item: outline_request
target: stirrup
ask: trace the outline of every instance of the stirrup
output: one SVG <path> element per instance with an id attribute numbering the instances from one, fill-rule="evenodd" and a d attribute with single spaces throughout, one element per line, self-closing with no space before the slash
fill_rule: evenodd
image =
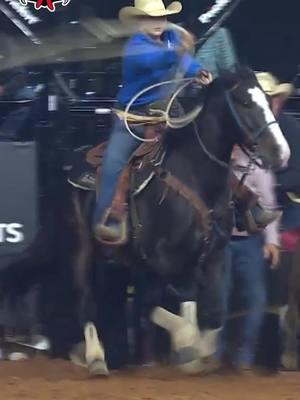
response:
<path id="1" fill-rule="evenodd" d="M 128 239 L 127 231 L 127 212 L 122 215 L 115 213 L 109 207 L 104 214 L 99 224 L 96 224 L 94 230 L 95 238 L 100 242 L 106 245 L 117 246 L 123 245 L 127 243 Z M 108 223 L 109 219 L 113 219 L 116 224 L 115 226 L 110 227 Z"/>

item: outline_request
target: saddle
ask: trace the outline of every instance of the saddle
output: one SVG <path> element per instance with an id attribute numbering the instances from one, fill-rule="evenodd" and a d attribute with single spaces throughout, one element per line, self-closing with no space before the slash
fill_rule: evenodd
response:
<path id="1" fill-rule="evenodd" d="M 111 213 L 119 219 L 122 219 L 126 216 L 128 208 L 128 197 L 130 186 L 130 178 L 134 172 L 138 185 L 143 185 L 143 189 L 150 183 L 151 179 L 148 179 L 151 174 L 151 165 L 154 163 L 161 164 L 164 152 L 162 142 L 162 136 L 160 136 L 159 140 L 154 142 L 149 142 L 141 144 L 131 156 L 127 166 L 123 170 L 118 181 L 117 187 L 111 206 Z M 104 142 L 95 147 L 90 149 L 86 154 L 86 162 L 96 170 L 96 180 L 97 184 L 94 185 L 94 190 L 98 191 L 98 185 L 101 180 L 101 171 L 103 155 L 108 142 Z"/>
<path id="2" fill-rule="evenodd" d="M 122 224 L 124 225 L 123 234 L 127 236 L 127 225 L 128 203 L 130 187 L 132 184 L 132 191 L 137 195 L 143 191 L 151 181 L 153 176 L 153 165 L 160 166 L 164 157 L 163 137 L 166 130 L 165 124 L 146 125 L 145 130 L 145 139 L 157 139 L 150 142 L 143 142 L 131 156 L 127 166 L 125 167 L 120 176 L 112 203 L 106 218 L 112 216 Z M 68 181 L 74 187 L 87 191 L 97 191 L 101 180 L 101 171 L 103 158 L 107 144 L 107 142 L 103 142 L 96 146 L 85 146 L 73 151 L 72 168 L 69 174 Z M 126 241 L 124 237 L 120 241 L 122 242 Z M 134 183 L 132 178 L 134 175 Z"/>
<path id="3" fill-rule="evenodd" d="M 176 177 L 162 167 L 166 152 L 163 138 L 166 130 L 163 125 L 147 125 L 145 135 L 146 139 L 158 137 L 158 140 L 144 143 L 132 154 L 127 166 L 123 171 L 120 176 L 115 194 L 109 212 L 104 218 L 104 222 L 111 216 L 122 224 L 122 236 L 119 242 L 106 242 L 101 239 L 101 243 L 112 245 L 118 245 L 126 243 L 128 232 L 127 226 L 128 220 L 128 199 L 131 198 L 130 206 L 131 226 L 136 245 L 140 242 L 141 228 L 134 200 L 141 193 L 142 193 L 154 178 L 159 179 L 166 187 L 176 192 L 188 202 L 190 203 L 197 213 L 205 236 L 210 235 L 211 223 L 211 213 L 197 193 L 188 187 Z M 92 191 L 97 191 L 98 187 L 97 183 L 101 181 L 101 171 L 102 161 L 107 143 L 106 141 L 94 147 L 88 146 L 78 149 L 74 153 L 75 158 L 72 163 L 73 167 L 69 175 L 68 182 L 72 185 L 83 190 Z"/>

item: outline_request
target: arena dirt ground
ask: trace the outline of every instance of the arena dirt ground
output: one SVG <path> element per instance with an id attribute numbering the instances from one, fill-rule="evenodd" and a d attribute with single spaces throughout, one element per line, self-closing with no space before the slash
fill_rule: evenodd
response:
<path id="1" fill-rule="evenodd" d="M 86 370 L 76 367 L 65 361 L 37 359 L 29 361 L 0 362 L 0 399 L 7 400 L 21 399 L 26 400 L 109 400 L 170 400 L 300 400 L 300 373 L 280 373 L 279 375 L 270 377 L 221 375 L 187 378 L 172 370 L 162 368 L 131 370 L 113 373 L 110 378 L 98 379 L 89 379 Z"/>

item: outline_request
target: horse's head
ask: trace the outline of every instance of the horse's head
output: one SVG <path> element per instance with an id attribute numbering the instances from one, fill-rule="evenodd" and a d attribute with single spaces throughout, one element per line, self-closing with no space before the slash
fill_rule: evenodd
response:
<path id="1" fill-rule="evenodd" d="M 272 112 L 267 98 L 260 86 L 253 72 L 249 69 L 243 68 L 234 73 L 224 73 L 221 80 L 225 93 L 225 100 L 231 115 L 231 120 L 237 129 L 238 137 L 236 140 L 241 146 L 255 153 L 261 160 L 265 167 L 271 167 L 276 169 L 287 165 L 290 155 L 290 149 L 276 120 Z"/>

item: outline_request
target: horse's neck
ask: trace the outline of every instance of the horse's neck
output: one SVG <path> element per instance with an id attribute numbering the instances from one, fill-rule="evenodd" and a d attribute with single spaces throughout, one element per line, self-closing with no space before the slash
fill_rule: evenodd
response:
<path id="1" fill-rule="evenodd" d="M 199 134 L 207 151 L 220 161 L 227 164 L 229 163 L 233 147 L 232 132 L 232 127 L 227 115 L 220 106 L 216 110 L 209 108 L 207 108 L 197 122 Z M 215 165 L 218 164 L 214 162 Z"/>
<path id="2" fill-rule="evenodd" d="M 200 141 L 201 141 L 210 155 L 218 160 L 222 163 L 229 164 L 233 145 L 232 138 L 229 125 L 225 117 L 222 113 L 222 109 L 216 111 L 215 113 L 208 108 L 196 122 L 197 129 L 191 128 L 190 135 L 190 139 L 186 141 L 185 157 L 192 166 L 195 173 L 195 179 L 199 182 L 196 184 L 197 189 L 205 199 L 213 204 L 226 194 L 229 171 L 226 167 L 211 159 L 202 149 Z"/>

